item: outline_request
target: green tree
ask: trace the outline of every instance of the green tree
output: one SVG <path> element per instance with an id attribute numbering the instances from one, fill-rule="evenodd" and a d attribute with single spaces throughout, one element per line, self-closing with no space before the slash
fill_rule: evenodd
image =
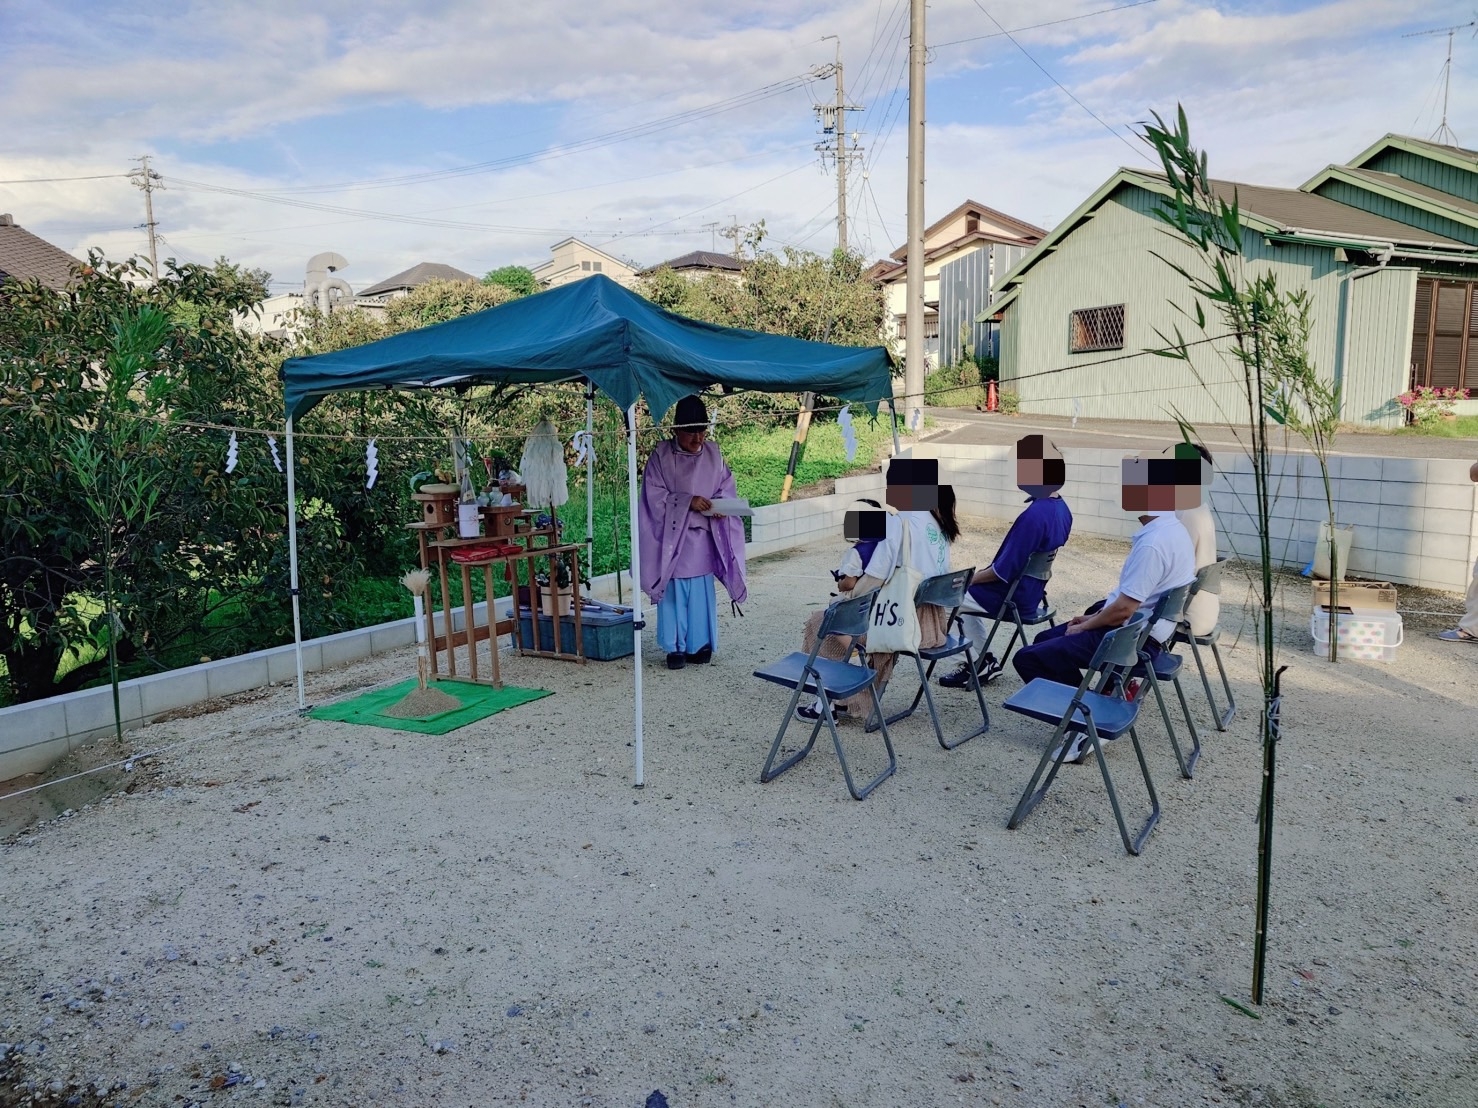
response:
<path id="1" fill-rule="evenodd" d="M 76 689 L 98 675 L 113 660 L 158 663 L 187 636 L 198 636 L 230 592 L 259 581 L 281 532 L 280 476 L 250 470 L 233 479 L 221 472 L 225 433 L 153 429 L 166 414 L 178 421 L 224 424 L 257 423 L 261 412 L 277 405 L 266 369 L 270 348 L 232 325 L 233 314 L 251 309 L 260 291 L 258 282 L 227 280 L 213 267 L 169 263 L 157 282 L 146 281 L 136 261 L 111 266 L 94 253 L 61 294 L 35 283 L 6 285 L 0 296 L 0 410 L 7 433 L 0 437 L 0 470 L 6 482 L 0 502 L 0 653 L 6 662 L 12 699 L 27 700 Z M 160 339 L 128 329 L 157 316 L 168 320 Z M 114 610 L 101 624 L 95 614 L 103 599 Z"/>
<path id="2" fill-rule="evenodd" d="M 540 291 L 540 284 L 531 270 L 526 267 L 514 265 L 508 265 L 490 271 L 482 279 L 482 284 L 488 286 L 499 286 L 507 289 L 517 297 L 529 295 Z"/>
<path id="3" fill-rule="evenodd" d="M 787 247 L 779 253 L 765 252 L 744 270 L 742 282 L 715 275 L 691 283 L 664 266 L 644 279 L 638 289 L 650 300 L 675 313 L 715 324 L 844 345 L 875 346 L 881 343 L 886 301 L 882 289 L 862 276 L 866 263 L 859 255 L 836 251 L 824 256 Z M 795 398 L 768 394 L 745 394 L 744 403 L 755 411 L 795 412 Z"/>

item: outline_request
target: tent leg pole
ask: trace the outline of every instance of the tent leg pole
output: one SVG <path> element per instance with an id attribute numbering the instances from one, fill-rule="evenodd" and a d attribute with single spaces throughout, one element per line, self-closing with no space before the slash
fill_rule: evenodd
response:
<path id="1" fill-rule="evenodd" d="M 630 549 L 633 602 L 634 664 L 634 785 L 639 788 L 644 786 L 643 739 L 642 631 L 644 626 L 641 587 L 637 470 L 637 408 L 635 402 L 627 409 L 627 442 Z"/>
<path id="2" fill-rule="evenodd" d="M 294 421 L 290 417 L 286 423 L 285 441 L 286 451 L 290 592 L 293 620 L 296 675 L 298 705 L 299 711 L 306 710 L 299 589 L 299 571 L 297 533 L 294 438 Z"/>
<path id="3" fill-rule="evenodd" d="M 901 453 L 901 449 L 897 424 L 896 404 L 893 398 L 889 397 L 888 402 L 892 434 L 893 450 L 895 456 Z"/>
<path id="4" fill-rule="evenodd" d="M 586 394 L 587 438 L 586 469 L 587 501 L 586 541 L 587 549 L 587 581 L 594 581 L 594 516 L 593 512 L 594 490 L 595 452 L 593 434 L 594 386 L 588 386 Z"/>

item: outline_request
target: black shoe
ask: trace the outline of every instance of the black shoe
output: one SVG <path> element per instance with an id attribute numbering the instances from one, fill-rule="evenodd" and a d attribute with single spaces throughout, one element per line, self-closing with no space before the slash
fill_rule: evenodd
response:
<path id="1" fill-rule="evenodd" d="M 678 652 L 667 654 L 667 668 L 670 670 L 679 670 L 685 667 L 686 661 L 685 654 Z"/>
<path id="2" fill-rule="evenodd" d="M 979 659 L 977 671 L 981 685 L 988 685 L 1000 677 L 1004 672 L 1004 663 L 1000 661 L 991 653 L 986 653 Z"/>
<path id="3" fill-rule="evenodd" d="M 938 683 L 941 687 L 955 689 L 970 688 L 970 666 L 962 664 L 955 670 L 939 678 Z"/>
<path id="4" fill-rule="evenodd" d="M 711 646 L 706 646 L 695 653 L 690 653 L 685 655 L 685 659 L 688 664 L 700 665 L 710 663 L 712 656 L 712 650 Z"/>
<path id="5" fill-rule="evenodd" d="M 976 671 L 980 684 L 984 686 L 999 677 L 1003 671 L 1003 665 L 991 654 L 987 653 L 976 661 Z M 937 684 L 946 688 L 970 688 L 969 667 L 961 664 L 955 671 L 940 678 Z"/>

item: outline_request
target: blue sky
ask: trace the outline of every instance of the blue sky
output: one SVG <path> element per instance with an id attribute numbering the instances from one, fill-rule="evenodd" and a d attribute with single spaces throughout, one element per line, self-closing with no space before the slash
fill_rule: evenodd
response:
<path id="1" fill-rule="evenodd" d="M 711 223 L 766 221 L 770 244 L 823 250 L 835 243 L 834 177 L 817 162 L 814 103 L 831 98 L 832 81 L 802 78 L 833 58 L 838 34 L 864 157 L 850 188 L 853 244 L 876 257 L 901 244 L 904 230 L 907 0 L 601 0 L 423 0 L 415 4 L 374 0 L 158 2 L 145 6 L 0 0 L 0 181 L 109 174 L 97 180 L 0 185 L 0 211 L 75 254 L 95 246 L 116 257 L 144 250 L 142 198 L 122 177 L 137 154 L 150 153 L 167 187 L 155 197 L 164 255 L 202 261 L 220 255 L 271 270 L 283 288 L 300 282 L 308 255 L 334 249 L 351 260 L 345 277 L 362 287 L 425 259 L 480 273 L 504 263 L 538 264 L 569 233 L 644 265 L 716 242 Z M 928 216 L 935 219 L 968 197 L 1049 228 L 1122 164 L 1148 164 L 1130 130 L 1135 123 L 1184 102 L 1216 176 L 1294 187 L 1328 163 L 1345 160 L 1388 131 L 1429 136 L 1438 124 L 1444 37 L 1403 34 L 1473 20 L 1471 5 L 1380 0 L 1151 0 L 937 0 L 928 7 Z M 1457 39 L 1449 118 L 1461 141 L 1478 147 L 1478 44 L 1466 30 Z"/>

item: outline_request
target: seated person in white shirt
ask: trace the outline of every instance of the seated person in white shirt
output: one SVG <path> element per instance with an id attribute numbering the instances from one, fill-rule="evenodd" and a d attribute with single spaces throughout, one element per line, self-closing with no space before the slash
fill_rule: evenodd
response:
<path id="1" fill-rule="evenodd" d="M 1143 527 L 1135 534 L 1116 588 L 1082 615 L 1038 634 L 1031 645 L 1017 651 L 1012 662 L 1024 683 L 1040 677 L 1076 688 L 1104 637 L 1141 610 L 1150 611 L 1167 591 L 1190 583 L 1195 577 L 1195 551 L 1189 534 L 1176 517 L 1177 498 L 1187 508 L 1200 496 L 1199 469 L 1203 461 L 1196 455 L 1191 473 L 1182 472 L 1187 459 L 1125 458 L 1123 465 L 1122 506 L 1137 515 Z M 1144 647 L 1153 657 L 1169 639 L 1175 626 L 1164 619 L 1151 628 Z M 1066 760 L 1075 760 L 1079 750 L 1070 750 Z"/>
<path id="2" fill-rule="evenodd" d="M 1195 507 L 1177 510 L 1176 515 L 1191 537 L 1195 553 L 1195 568 L 1197 572 L 1216 563 L 1218 557 L 1216 525 L 1210 504 L 1210 482 L 1213 470 L 1212 454 L 1202 444 L 1192 445 L 1204 461 L 1201 503 Z M 1210 634 L 1216 627 L 1219 617 L 1219 594 L 1201 591 L 1192 597 L 1185 612 L 1193 634 L 1203 636 Z"/>

